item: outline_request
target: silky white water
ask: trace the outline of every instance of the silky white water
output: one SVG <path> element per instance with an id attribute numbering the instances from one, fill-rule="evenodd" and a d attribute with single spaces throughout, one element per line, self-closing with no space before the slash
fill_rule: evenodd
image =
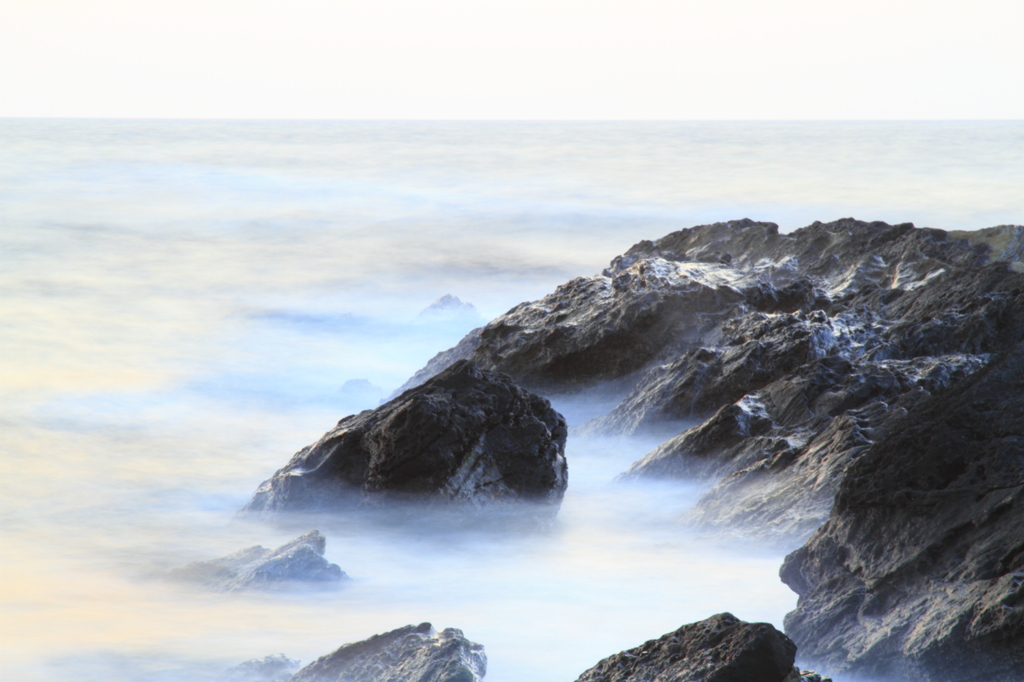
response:
<path id="1" fill-rule="evenodd" d="M 346 643 L 413 622 L 460 628 L 486 647 L 493 682 L 569 682 L 601 658 L 722 610 L 780 626 L 797 599 L 776 577 L 784 550 L 697 533 L 678 522 L 700 491 L 696 483 L 617 485 L 612 479 L 657 442 L 569 439 L 569 489 L 556 521 L 540 527 L 475 514 L 459 519 L 401 512 L 260 522 L 237 520 L 235 514 L 261 481 L 348 413 L 376 405 L 435 353 L 452 345 L 470 328 L 577 275 L 592 275 L 635 242 L 699 223 L 744 217 L 776 221 L 785 230 L 847 216 L 958 230 L 1024 221 L 1024 123 L 645 123 L 613 124 L 37 121 L 1 120 L 0 133 L 0 675 L 4 680 L 209 680 L 243 660 L 280 652 L 307 662 Z M 161 570 L 254 545 L 275 546 L 315 527 L 328 536 L 327 556 L 354 578 L 343 590 L 217 595 L 159 578 Z M 480 314 L 448 319 L 418 316 L 419 311 L 447 292 L 475 304 Z M 576 423 L 611 405 L 560 397 L 554 403 Z"/>

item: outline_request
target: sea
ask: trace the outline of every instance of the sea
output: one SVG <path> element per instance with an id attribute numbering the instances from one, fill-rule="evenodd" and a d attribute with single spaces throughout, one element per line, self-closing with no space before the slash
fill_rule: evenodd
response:
<path id="1" fill-rule="evenodd" d="M 379 405 L 432 356 L 521 301 L 537 299 L 572 277 L 594 275 L 633 244 L 694 225 L 743 217 L 776 222 L 782 231 L 845 217 L 962 231 L 1024 222 L 1024 122 L 409 122 L 0 119 L 0 678 L 14 682 L 214 682 L 240 662 L 279 653 L 306 663 L 347 643 L 412 623 L 459 628 L 488 653 L 488 682 L 570 682 L 600 659 L 721 611 L 780 627 L 798 597 L 777 579 L 781 561 L 803 538 L 782 547 L 745 535 L 690 528 L 681 519 L 709 482 L 618 483 L 615 477 L 658 443 L 657 438 L 568 439 L 569 488 L 555 520 L 520 524 L 477 509 L 452 518 L 390 512 L 254 520 L 237 514 L 260 483 L 344 416 Z M 315 527 L 327 536 L 326 557 L 352 577 L 342 588 L 221 593 L 167 578 L 170 569 L 254 546 L 275 547 Z M 578 396 L 553 396 L 554 404 L 575 424 L 609 409 L 609 403 Z M 446 294 L 473 305 L 452 313 L 429 308 Z"/>

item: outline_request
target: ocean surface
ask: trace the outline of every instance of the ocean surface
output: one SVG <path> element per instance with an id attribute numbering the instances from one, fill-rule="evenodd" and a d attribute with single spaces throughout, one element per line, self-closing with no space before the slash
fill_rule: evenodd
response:
<path id="1" fill-rule="evenodd" d="M 344 644 L 413 622 L 457 628 L 487 648 L 490 682 L 569 682 L 599 659 L 720 611 L 778 626 L 797 599 L 776 577 L 786 548 L 696 532 L 678 521 L 700 492 L 697 482 L 623 486 L 612 480 L 657 441 L 569 439 L 569 491 L 555 522 L 540 526 L 497 521 L 485 512 L 451 521 L 401 513 L 256 522 L 235 515 L 262 481 L 346 414 L 376 406 L 430 358 L 475 326 L 578 275 L 595 274 L 635 242 L 696 224 L 746 217 L 777 222 L 782 230 L 845 217 L 966 230 L 1024 221 L 1024 123 L 458 123 L 7 120 L 0 120 L 0 679 L 22 681 L 172 682 L 212 680 L 244 660 L 282 652 L 305 663 Z M 216 595 L 161 577 L 167 569 L 255 545 L 274 547 L 315 527 L 328 537 L 327 556 L 354 579 L 343 589 Z M 573 423 L 598 414 L 610 406 L 562 396 L 554 401 Z M 422 316 L 421 312 L 446 293 L 475 304 L 476 313 Z"/>

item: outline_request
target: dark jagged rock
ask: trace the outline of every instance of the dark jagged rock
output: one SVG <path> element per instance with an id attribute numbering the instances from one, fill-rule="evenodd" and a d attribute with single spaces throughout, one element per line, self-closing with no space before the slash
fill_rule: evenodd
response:
<path id="1" fill-rule="evenodd" d="M 606 658 L 580 676 L 576 682 L 792 682 L 800 679 L 793 665 L 796 647 L 790 639 L 767 623 L 745 623 L 727 612 L 699 622 L 687 625 L 656 640 L 651 640 L 640 646 Z"/>
<path id="2" fill-rule="evenodd" d="M 723 324 L 752 311 L 767 313 L 809 311 L 842 301 L 848 306 L 864 291 L 909 290 L 942 276 L 948 268 L 976 268 L 985 262 L 991 249 L 984 244 L 948 239 L 943 231 L 846 219 L 827 224 L 817 223 L 789 234 L 779 234 L 777 224 L 743 220 L 700 226 L 675 232 L 655 242 L 642 241 L 614 260 L 600 276 L 575 278 L 539 301 L 519 305 L 467 337 L 461 351 L 447 359 L 440 357 L 418 374 L 421 381 L 456 358 L 470 357 L 481 366 L 507 372 L 525 385 L 551 391 L 561 391 L 630 375 L 654 365 L 672 362 L 688 351 L 723 344 Z"/>
<path id="3" fill-rule="evenodd" d="M 769 315 L 751 310 L 722 325 L 724 343 L 684 353 L 677 361 L 651 368 L 625 400 L 607 415 L 584 426 L 582 430 L 628 433 L 664 419 L 711 418 L 667 441 L 632 466 L 624 478 L 707 476 L 721 479 L 688 515 L 692 521 L 719 527 L 730 526 L 787 542 L 808 537 L 826 518 L 846 467 L 889 428 L 890 423 L 924 400 L 971 375 L 1012 342 L 1014 330 L 1024 316 L 1017 298 L 1024 279 L 1001 263 L 984 264 L 984 255 L 965 241 L 949 242 L 940 231 L 895 229 L 877 224 L 845 225 L 876 235 L 874 243 L 887 258 L 862 253 L 858 290 L 849 290 L 850 272 L 839 269 L 840 281 L 814 278 L 814 286 L 829 293 L 830 300 L 815 310 Z M 912 250 L 895 270 L 883 264 L 900 252 L 885 236 Z M 916 262 L 917 278 L 908 276 L 906 262 Z M 865 263 L 878 265 L 868 283 Z M 811 236 L 834 225 L 805 228 Z M 750 259 L 733 256 L 733 264 Z"/>
<path id="4" fill-rule="evenodd" d="M 974 244 L 978 244 L 989 248 L 990 259 L 1021 265 L 1024 260 L 1024 225 L 1001 225 L 1000 226 L 970 231 L 952 231 L 948 233 L 951 239 L 962 239 Z M 1021 271 L 1020 267 L 1015 267 L 1016 271 Z"/>
<path id="5" fill-rule="evenodd" d="M 543 398 L 523 390 L 508 375 L 484 370 L 467 361 L 458 362 L 420 386 L 410 390 L 378 408 L 345 418 L 314 444 L 298 452 L 287 465 L 259 487 L 245 511 L 320 510 L 378 499 L 434 500 L 482 504 L 502 500 L 522 500 L 558 504 L 566 488 L 567 472 L 564 449 L 567 432 L 565 421 Z"/>
<path id="6" fill-rule="evenodd" d="M 421 381 L 457 358 L 470 357 L 482 366 L 506 371 L 527 384 L 554 393 L 613 380 L 628 395 L 609 413 L 574 428 L 581 434 L 625 435 L 679 429 L 682 423 L 703 422 L 670 440 L 631 467 L 624 477 L 704 476 L 722 479 L 690 514 L 693 521 L 720 526 L 745 526 L 749 531 L 788 542 L 805 538 L 825 519 L 846 466 L 908 408 L 968 376 L 1005 349 L 1023 279 L 1004 263 L 1024 254 L 1024 227 L 1004 226 L 951 239 L 944 231 L 846 219 L 780 234 L 774 224 L 745 220 L 694 227 L 634 245 L 599 276 L 573 279 L 542 300 L 520 304 L 430 362 L 411 382 Z"/>
<path id="7" fill-rule="evenodd" d="M 174 579 L 200 583 L 213 590 L 227 592 L 269 588 L 301 583 L 312 584 L 325 584 L 338 583 L 349 579 L 339 566 L 329 562 L 323 556 L 326 546 L 326 539 L 318 530 L 313 530 L 272 551 L 259 545 L 244 549 L 219 559 L 189 564 L 172 570 L 168 576 Z"/>
<path id="8" fill-rule="evenodd" d="M 230 669 L 220 678 L 220 682 L 288 682 L 300 667 L 300 661 L 287 658 L 284 654 L 278 654 L 244 662 Z"/>
<path id="9" fill-rule="evenodd" d="M 290 682 L 480 682 L 486 673 L 486 657 L 482 646 L 469 641 L 459 629 L 446 629 L 438 634 L 429 622 L 415 626 L 411 625 L 355 643 L 345 645 L 334 652 L 318 659 L 295 674 Z"/>
<path id="10" fill-rule="evenodd" d="M 1024 680 L 1024 502 L 1024 347 L 1021 343 L 1012 353 L 945 394 L 929 399 L 891 424 L 884 438 L 877 439 L 847 470 L 828 521 L 805 546 L 788 556 L 781 572 L 782 579 L 801 596 L 796 610 L 786 617 L 786 631 L 798 642 L 804 659 L 823 663 L 833 672 L 933 682 L 1014 681 Z M 1009 332 L 1021 335 L 1020 323 Z"/>
<path id="11" fill-rule="evenodd" d="M 509 373 L 527 385 L 556 394 L 614 380 L 628 395 L 607 414 L 575 428 L 584 433 L 626 435 L 699 421 L 634 464 L 623 478 L 706 477 L 715 483 L 690 513 L 690 521 L 791 542 L 809 537 L 827 519 L 811 541 L 788 559 L 782 575 L 802 598 L 786 625 L 808 659 L 824 662 L 829 670 L 933 681 L 1024 680 L 1017 648 L 1024 639 L 1024 542 L 1020 495 L 1024 360 L 1002 360 L 1020 342 L 1024 325 L 1024 227 L 1009 225 L 963 234 L 846 219 L 780 234 L 774 224 L 743 220 L 691 228 L 633 246 L 599 276 L 573 279 L 540 301 L 521 304 L 469 336 L 417 376 L 425 378 L 460 356 Z"/>

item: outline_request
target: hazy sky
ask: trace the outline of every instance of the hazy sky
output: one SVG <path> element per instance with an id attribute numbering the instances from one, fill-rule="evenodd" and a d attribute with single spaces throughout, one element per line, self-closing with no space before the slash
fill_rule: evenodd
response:
<path id="1" fill-rule="evenodd" d="M 362 0 L 0 0 L 0 116 L 484 119 L 1024 119 L 1024 57 L 1019 39 L 1024 23 L 1024 0 L 774 0 Z"/>

